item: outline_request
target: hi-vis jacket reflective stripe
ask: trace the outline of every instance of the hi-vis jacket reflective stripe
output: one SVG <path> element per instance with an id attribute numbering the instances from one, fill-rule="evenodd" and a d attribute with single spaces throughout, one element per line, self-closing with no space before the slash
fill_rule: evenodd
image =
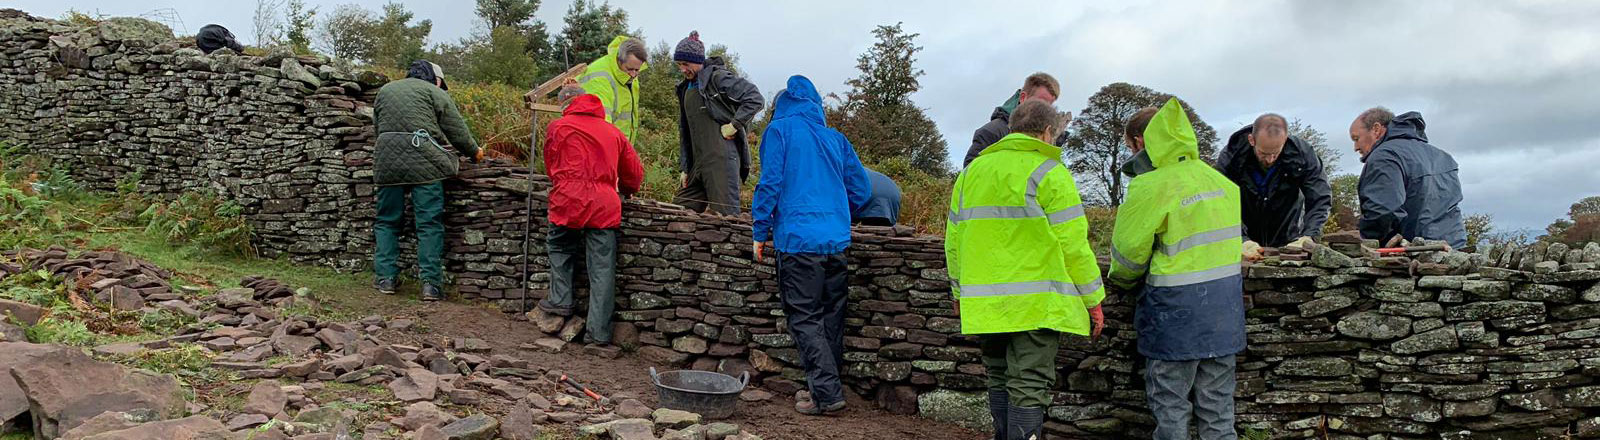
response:
<path id="1" fill-rule="evenodd" d="M 962 172 L 954 186 L 946 230 L 947 267 L 955 297 L 960 303 L 963 334 L 1016 332 L 1045 328 L 1087 336 L 1090 326 L 1087 310 L 1105 299 L 1099 269 L 1087 240 L 1088 224 L 1073 177 L 1059 160 L 1061 149 L 1024 134 L 1012 134 L 987 148 Z"/>
<path id="2" fill-rule="evenodd" d="M 1121 287 L 1131 287 L 1143 281 L 1144 286 L 1135 318 L 1140 352 L 1150 358 L 1165 360 L 1186 360 L 1210 358 L 1234 354 L 1245 348 L 1241 266 L 1242 238 L 1239 189 L 1234 183 L 1200 160 L 1193 129 L 1179 102 L 1173 98 L 1153 117 L 1144 134 L 1146 149 L 1155 169 L 1131 179 L 1126 197 L 1118 210 L 1113 237 L 1111 282 Z"/>
<path id="3" fill-rule="evenodd" d="M 606 54 L 588 64 L 586 71 L 577 80 L 585 92 L 598 96 L 606 110 L 606 120 L 612 123 L 631 141 L 638 127 L 637 115 L 638 111 L 639 81 L 629 77 L 622 69 L 617 58 L 621 44 L 630 37 L 623 35 L 615 38 L 608 47 Z M 641 72 L 648 66 L 641 66 Z"/>

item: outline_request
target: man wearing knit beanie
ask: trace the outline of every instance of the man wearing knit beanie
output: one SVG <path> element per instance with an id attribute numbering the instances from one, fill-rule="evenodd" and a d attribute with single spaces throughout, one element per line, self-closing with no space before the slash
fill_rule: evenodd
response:
<path id="1" fill-rule="evenodd" d="M 710 211 L 725 215 L 737 215 L 744 209 L 740 197 L 740 185 L 749 175 L 750 162 L 746 138 L 747 125 L 764 109 L 764 99 L 756 86 L 726 67 L 720 57 L 707 57 L 704 43 L 699 38 L 698 32 L 692 32 L 676 45 L 673 58 L 684 79 L 676 88 L 680 112 L 680 167 L 683 186 L 677 194 L 676 203 L 698 212 Z"/>

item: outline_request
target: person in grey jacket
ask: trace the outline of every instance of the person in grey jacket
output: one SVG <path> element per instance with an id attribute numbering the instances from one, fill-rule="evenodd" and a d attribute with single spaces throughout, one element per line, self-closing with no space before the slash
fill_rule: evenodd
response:
<path id="1" fill-rule="evenodd" d="M 1049 74 L 1038 72 L 1027 77 L 1022 88 L 1013 93 L 1011 97 L 1000 106 L 995 108 L 989 121 L 974 132 L 972 143 L 963 161 L 963 168 L 972 162 L 985 149 L 1010 133 L 1009 124 L 1010 112 L 1022 102 L 1032 99 L 1039 99 L 1051 104 L 1055 102 L 1060 92 L 1059 82 Z"/>
<path id="2" fill-rule="evenodd" d="M 1459 206 L 1463 198 L 1458 173 L 1458 164 L 1448 153 L 1429 144 L 1424 131 L 1425 123 L 1419 112 L 1409 112 L 1396 116 L 1384 107 L 1375 107 L 1360 114 L 1350 127 L 1350 136 L 1364 164 L 1359 183 L 1361 214 L 1358 224 L 1362 237 L 1386 242 L 1395 237 L 1442 240 L 1459 249 L 1466 246 L 1466 234 Z"/>
<path id="3" fill-rule="evenodd" d="M 737 215 L 743 210 L 740 188 L 750 171 L 750 160 L 746 139 L 748 126 L 754 117 L 762 111 L 765 101 L 757 87 L 724 66 L 723 61 L 717 57 L 706 58 L 705 46 L 699 39 L 698 32 L 691 32 L 690 36 L 679 42 L 672 57 L 684 79 L 675 89 L 680 111 L 680 167 L 683 186 L 676 195 L 675 203 L 698 212 L 710 211 L 726 215 Z"/>

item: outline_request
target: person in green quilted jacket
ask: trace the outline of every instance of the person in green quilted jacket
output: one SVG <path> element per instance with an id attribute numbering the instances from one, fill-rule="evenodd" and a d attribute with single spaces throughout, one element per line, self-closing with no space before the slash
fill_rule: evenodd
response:
<path id="1" fill-rule="evenodd" d="M 460 165 L 457 155 L 473 158 L 475 162 L 482 159 L 482 152 L 451 97 L 440 67 L 423 59 L 410 64 L 406 78 L 388 83 L 379 90 L 373 108 L 378 137 L 374 155 L 374 177 L 376 185 L 376 217 L 374 226 L 376 246 L 374 257 L 375 289 L 386 294 L 393 294 L 397 287 L 399 239 L 407 196 L 411 199 L 417 239 L 417 265 L 423 284 L 421 291 L 423 301 L 442 300 L 444 229 L 441 219 L 444 203 L 443 180 L 458 173 Z"/>

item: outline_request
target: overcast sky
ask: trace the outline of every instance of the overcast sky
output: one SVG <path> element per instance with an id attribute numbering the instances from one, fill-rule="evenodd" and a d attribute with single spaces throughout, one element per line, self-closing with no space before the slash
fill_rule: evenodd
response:
<path id="1" fill-rule="evenodd" d="M 846 91 L 845 80 L 855 75 L 855 57 L 871 45 L 874 25 L 903 22 L 921 45 L 922 90 L 912 98 L 928 112 L 948 140 L 953 161 L 959 163 L 974 130 L 1032 71 L 1047 71 L 1064 82 L 1058 107 L 1078 113 L 1098 87 L 1118 80 L 1139 84 L 1186 98 L 1223 138 L 1267 110 L 1303 120 L 1326 133 L 1332 146 L 1345 153 L 1340 172 L 1359 173 L 1360 164 L 1348 138 L 1348 124 L 1362 109 L 1381 104 L 1397 112 L 1421 111 L 1431 143 L 1453 154 L 1460 164 L 1467 213 L 1491 212 L 1501 229 L 1542 228 L 1579 198 L 1600 192 L 1600 1 L 1249 1 L 1239 0 L 1084 2 L 865 1 L 855 0 L 704 2 L 612 1 L 630 12 L 631 25 L 643 30 L 650 43 L 675 42 L 696 28 L 707 43 L 728 45 L 741 56 L 741 68 L 768 95 L 781 88 L 789 74 L 807 74 L 824 93 Z M 16 0 L 7 3 L 36 15 L 58 17 L 68 9 L 111 15 L 138 15 L 172 7 L 190 33 L 207 23 L 221 23 L 248 41 L 253 2 L 205 0 Z M 481 27 L 468 0 L 403 2 L 419 17 L 435 22 L 431 42 L 453 41 Z M 537 16 L 557 29 L 570 0 L 546 0 Z M 356 3 L 377 10 L 384 1 L 307 0 L 328 11 L 339 3 Z"/>

